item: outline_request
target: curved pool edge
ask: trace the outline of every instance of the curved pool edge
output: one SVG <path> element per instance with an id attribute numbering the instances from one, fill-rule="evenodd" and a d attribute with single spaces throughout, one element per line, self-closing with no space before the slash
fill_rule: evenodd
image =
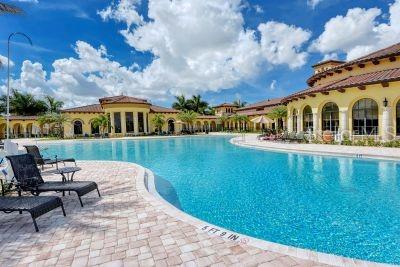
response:
<path id="1" fill-rule="evenodd" d="M 177 219 L 178 219 L 195 227 L 200 232 L 206 233 L 212 236 L 219 237 L 229 241 L 235 242 L 252 246 L 261 249 L 307 260 L 313 261 L 318 263 L 339 266 L 393 266 L 395 265 L 374 262 L 356 259 L 305 249 L 285 245 L 268 241 L 231 231 L 222 227 L 217 226 L 190 215 L 172 205 L 157 192 L 155 185 L 154 175 L 152 171 L 137 164 L 132 163 L 139 168 L 138 179 L 136 185 L 136 189 L 140 195 L 154 207 Z"/>
<path id="2" fill-rule="evenodd" d="M 230 143 L 239 147 L 241 147 L 258 150 L 285 153 L 301 154 L 310 155 L 326 156 L 331 157 L 336 156 L 350 158 L 354 158 L 370 160 L 376 160 L 395 161 L 400 162 L 400 157 L 396 157 L 380 155 L 362 154 L 361 157 L 356 157 L 359 155 L 352 153 L 346 153 L 330 151 L 322 151 L 300 150 L 296 149 L 272 147 L 264 146 L 246 143 L 246 141 L 241 141 L 242 137 L 237 136 L 230 139 L 229 140 Z"/>

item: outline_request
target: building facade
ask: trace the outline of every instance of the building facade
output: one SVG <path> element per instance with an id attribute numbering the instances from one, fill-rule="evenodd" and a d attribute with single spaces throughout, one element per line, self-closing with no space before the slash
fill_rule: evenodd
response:
<path id="1" fill-rule="evenodd" d="M 324 131 L 329 131 L 335 134 L 339 138 L 346 136 L 353 139 L 371 137 L 385 141 L 400 136 L 400 43 L 348 62 L 334 61 L 327 61 L 314 65 L 314 73 L 307 81 L 309 88 L 285 97 L 282 101 L 287 107 L 288 111 L 287 124 L 289 132 L 311 132 L 317 137 L 322 135 Z"/>

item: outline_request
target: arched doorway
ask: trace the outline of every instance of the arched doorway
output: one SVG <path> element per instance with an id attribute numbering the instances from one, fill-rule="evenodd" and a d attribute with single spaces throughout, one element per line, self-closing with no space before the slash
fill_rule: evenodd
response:
<path id="1" fill-rule="evenodd" d="M 297 109 L 293 109 L 292 114 L 292 128 L 293 132 L 297 132 L 298 129 L 297 128 L 298 123 L 297 122 L 298 117 L 297 114 Z"/>
<path id="2" fill-rule="evenodd" d="M 337 133 L 339 126 L 339 110 L 338 105 L 332 102 L 328 102 L 323 106 L 322 113 L 322 130 L 325 131 L 330 131 L 334 133 Z"/>
<path id="3" fill-rule="evenodd" d="M 211 125 L 210 130 L 211 131 L 213 132 L 216 131 L 216 122 L 214 121 L 212 121 L 210 125 Z"/>
<path id="4" fill-rule="evenodd" d="M 303 110 L 303 131 L 308 131 L 312 132 L 314 128 L 313 123 L 313 117 L 312 110 L 310 106 L 306 106 Z"/>
<path id="5" fill-rule="evenodd" d="M 77 120 L 76 121 L 75 120 L 73 124 L 74 128 L 74 135 L 81 135 L 83 134 L 82 123 L 81 121 Z"/>
<path id="6" fill-rule="evenodd" d="M 34 124 L 31 123 L 27 124 L 26 129 L 26 137 L 32 137 L 33 131 L 33 125 Z"/>
<path id="7" fill-rule="evenodd" d="M 201 132 L 202 130 L 201 123 L 202 122 L 198 121 L 196 123 L 196 130 L 197 132 Z"/>
<path id="8" fill-rule="evenodd" d="M 209 125 L 207 121 L 206 120 L 203 124 L 203 131 L 209 131 Z"/>
<path id="9" fill-rule="evenodd" d="M 378 115 L 378 106 L 377 102 L 372 99 L 366 98 L 365 99 L 361 99 L 356 102 L 353 106 L 352 110 L 353 132 L 354 135 L 378 135 L 378 122 L 379 124 Z"/>
<path id="10" fill-rule="evenodd" d="M 173 119 L 169 119 L 167 122 L 168 126 L 168 132 L 170 133 L 174 133 L 175 131 L 175 126 L 174 121 Z"/>
<path id="11" fill-rule="evenodd" d="M 400 99 L 397 103 L 396 108 L 396 135 L 399 136 L 400 136 Z"/>
<path id="12" fill-rule="evenodd" d="M 22 127 L 20 123 L 16 123 L 13 127 L 13 134 L 14 138 L 17 138 L 21 136 L 22 134 Z"/>

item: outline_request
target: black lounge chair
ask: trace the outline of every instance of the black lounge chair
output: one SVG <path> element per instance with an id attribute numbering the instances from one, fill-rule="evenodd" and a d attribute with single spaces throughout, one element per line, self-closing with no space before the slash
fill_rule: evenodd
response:
<path id="1" fill-rule="evenodd" d="M 36 219 L 40 216 L 59 207 L 61 207 L 64 216 L 66 216 L 62 201 L 59 197 L 53 196 L 37 196 L 39 197 L 31 196 L 17 196 L 13 197 L 9 196 L 0 196 L 0 211 L 5 213 L 9 213 L 17 211 L 21 214 L 25 211 L 29 212 L 32 218 L 36 232 L 40 231 L 39 230 Z"/>
<path id="2" fill-rule="evenodd" d="M 53 159 L 43 158 L 38 147 L 34 145 L 27 145 L 23 147 L 25 147 L 27 151 L 27 153 L 33 155 L 36 163 L 37 165 L 41 166 L 42 170 L 44 169 L 44 165 L 52 165 L 56 164 L 57 168 L 58 167 L 58 163 L 73 162 L 75 165 L 76 167 L 76 160 L 73 158 L 69 158 L 65 159 L 59 158 L 56 156 L 55 159 Z"/>
<path id="3" fill-rule="evenodd" d="M 99 197 L 101 196 L 96 183 L 91 181 L 44 181 L 34 159 L 33 155 L 29 154 L 9 156 L 5 157 L 10 161 L 18 187 L 22 190 L 31 192 L 34 195 L 38 195 L 43 192 L 50 192 L 54 191 L 63 193 L 72 191 L 76 192 L 80 202 L 82 207 L 84 206 L 80 197 L 94 190 L 97 190 Z"/>

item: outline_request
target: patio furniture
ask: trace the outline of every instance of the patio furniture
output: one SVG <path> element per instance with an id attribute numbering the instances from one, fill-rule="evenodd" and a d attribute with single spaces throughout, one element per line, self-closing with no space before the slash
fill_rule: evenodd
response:
<path id="1" fill-rule="evenodd" d="M 59 207 L 61 207 L 64 216 L 66 216 L 62 201 L 59 197 L 53 196 L 14 196 L 16 197 L 8 196 L 0 196 L 0 211 L 5 213 L 9 213 L 17 211 L 21 214 L 25 211 L 29 212 L 32 218 L 33 222 L 36 232 L 40 231 L 39 230 L 36 220 L 36 218 L 53 210 Z"/>
<path id="2" fill-rule="evenodd" d="M 296 141 L 302 143 L 306 141 L 304 132 L 299 132 L 296 136 Z"/>
<path id="3" fill-rule="evenodd" d="M 34 159 L 33 155 L 29 154 L 22 154 L 24 155 L 7 156 L 6 158 L 10 161 L 14 174 L 14 176 L 21 190 L 30 192 L 35 195 L 38 195 L 43 192 L 49 192 L 53 191 L 58 192 L 62 192 L 64 196 L 66 191 L 67 192 L 71 191 L 76 192 L 82 207 L 84 206 L 80 197 L 92 191 L 97 190 L 99 197 L 101 197 L 98 186 L 95 182 L 89 181 L 44 181 Z"/>
<path id="4" fill-rule="evenodd" d="M 41 166 L 42 170 L 44 169 L 44 165 L 52 165 L 52 167 L 55 163 L 57 168 L 58 168 L 58 163 L 60 162 L 64 164 L 65 166 L 65 162 L 73 162 L 75 165 L 76 167 L 76 160 L 73 158 L 61 159 L 56 156 L 55 159 L 53 159 L 43 158 L 38 147 L 34 145 L 26 145 L 24 146 L 26 149 L 28 154 L 30 154 L 34 156 L 35 161 L 37 165 Z"/>

